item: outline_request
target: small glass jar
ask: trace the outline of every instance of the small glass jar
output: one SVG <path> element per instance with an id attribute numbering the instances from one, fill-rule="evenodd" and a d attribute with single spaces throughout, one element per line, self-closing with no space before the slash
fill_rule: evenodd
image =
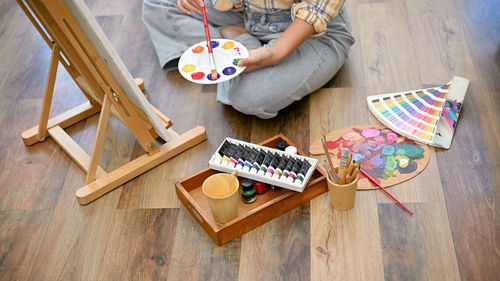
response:
<path id="1" fill-rule="evenodd" d="M 256 198 L 256 189 L 255 189 L 253 181 L 249 179 L 244 179 L 241 181 L 242 189 L 241 187 L 242 201 L 247 204 L 255 202 Z"/>

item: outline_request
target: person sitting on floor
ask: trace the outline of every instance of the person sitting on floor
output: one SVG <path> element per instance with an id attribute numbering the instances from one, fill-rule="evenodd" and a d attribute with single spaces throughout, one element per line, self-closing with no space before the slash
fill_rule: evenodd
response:
<path id="1" fill-rule="evenodd" d="M 350 48 L 354 41 L 351 31 L 349 18 L 343 6 L 345 0 L 220 0 L 203 2 L 203 0 L 144 0 L 142 17 L 151 37 L 161 65 L 168 68 L 177 67 L 177 60 L 187 48 L 205 39 L 205 32 L 201 7 L 206 6 L 210 32 L 213 38 L 222 38 L 231 39 L 241 43 L 249 50 L 249 58 L 240 61 L 238 66 L 247 66 L 244 73 L 232 79 L 218 84 L 217 91 L 217 100 L 234 108 L 242 113 L 254 115 L 264 119 L 275 117 L 280 110 L 318 89 L 331 80 L 346 60 Z"/>

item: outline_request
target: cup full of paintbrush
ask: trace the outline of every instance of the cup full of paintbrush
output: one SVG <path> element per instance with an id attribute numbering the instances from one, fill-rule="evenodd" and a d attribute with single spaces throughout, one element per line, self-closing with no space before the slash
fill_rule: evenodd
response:
<path id="1" fill-rule="evenodd" d="M 327 180 L 329 192 L 330 202 L 331 205 L 334 209 L 342 211 L 349 210 L 353 208 L 355 201 L 359 172 L 359 164 L 352 160 L 352 156 L 349 150 L 345 148 L 342 149 L 341 158 L 338 167 L 333 167 L 332 163 L 326 143 L 326 137 L 324 140 L 324 149 L 327 154 L 328 164 L 324 161 L 323 165 L 327 172 Z"/>

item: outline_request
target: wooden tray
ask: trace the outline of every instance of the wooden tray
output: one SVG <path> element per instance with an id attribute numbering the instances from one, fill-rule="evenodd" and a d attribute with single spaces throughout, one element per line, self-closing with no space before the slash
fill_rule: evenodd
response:
<path id="1" fill-rule="evenodd" d="M 239 200 L 238 211 L 238 216 L 234 219 L 224 224 L 216 223 L 209 208 L 208 203 L 202 191 L 201 186 L 205 179 L 212 175 L 220 172 L 207 168 L 193 175 L 187 177 L 176 182 L 176 192 L 179 199 L 186 207 L 196 220 L 213 240 L 219 246 L 228 242 L 261 225 L 318 196 L 327 191 L 326 177 L 323 171 L 317 168 L 314 172 L 308 185 L 302 193 L 284 189 L 276 191 L 269 189 L 263 194 L 257 195 L 257 200 L 251 204 L 247 204 Z M 279 134 L 259 144 L 265 146 L 274 147 L 277 142 L 282 139 L 286 141 L 291 145 L 296 146 L 290 140 L 283 135 Z M 305 156 L 304 152 L 297 148 L 299 154 Z"/>

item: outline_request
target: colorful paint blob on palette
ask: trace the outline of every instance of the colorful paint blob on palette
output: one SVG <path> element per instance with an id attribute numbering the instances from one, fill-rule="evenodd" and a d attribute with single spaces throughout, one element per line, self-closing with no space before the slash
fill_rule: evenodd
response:
<path id="1" fill-rule="evenodd" d="M 342 148 L 347 148 L 351 151 L 353 160 L 360 163 L 363 169 L 376 180 L 387 180 L 395 177 L 401 174 L 408 174 L 415 173 L 419 167 L 418 159 L 423 159 L 425 150 L 412 140 L 410 140 L 398 135 L 388 128 L 381 129 L 377 128 L 370 128 L 364 129 L 352 128 L 353 130 L 345 134 L 334 140 L 328 140 L 327 143 L 329 150 L 336 154 L 337 158 L 340 159 Z"/>

